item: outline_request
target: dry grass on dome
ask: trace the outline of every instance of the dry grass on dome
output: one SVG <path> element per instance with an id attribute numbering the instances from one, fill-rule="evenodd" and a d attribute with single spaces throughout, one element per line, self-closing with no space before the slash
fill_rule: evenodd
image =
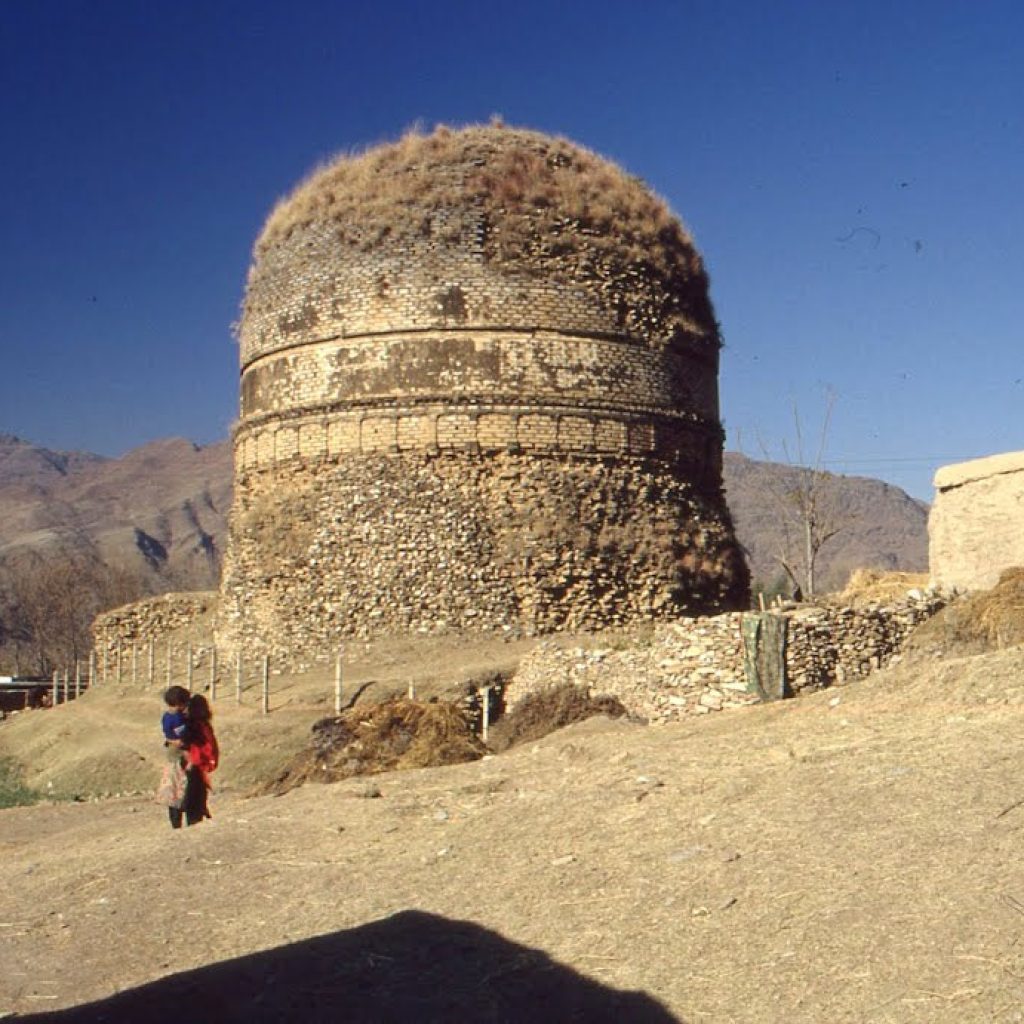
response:
<path id="1" fill-rule="evenodd" d="M 692 239 L 665 202 L 640 180 L 604 158 L 565 139 L 525 129 L 481 125 L 455 129 L 440 125 L 428 135 L 413 129 L 396 142 L 372 147 L 358 154 L 344 154 L 319 167 L 274 207 L 256 244 L 249 292 L 260 274 L 260 264 L 278 249 L 329 231 L 339 246 L 366 253 L 421 244 L 425 240 L 454 248 L 478 247 L 486 261 L 528 274 L 544 274 L 567 281 L 610 280 L 632 276 L 649 277 L 664 284 L 676 308 L 656 311 L 674 318 L 688 334 L 718 343 L 717 323 L 707 295 L 707 274 Z"/>

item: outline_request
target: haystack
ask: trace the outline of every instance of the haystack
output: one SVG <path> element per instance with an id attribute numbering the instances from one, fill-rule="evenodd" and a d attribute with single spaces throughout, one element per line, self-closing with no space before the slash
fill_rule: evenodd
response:
<path id="1" fill-rule="evenodd" d="M 909 591 L 915 588 L 926 588 L 929 584 L 929 574 L 892 571 L 870 568 L 859 568 L 852 573 L 844 589 L 838 597 L 838 603 L 847 606 L 862 607 L 868 604 L 884 604 L 904 599 Z"/>
<path id="2" fill-rule="evenodd" d="M 514 711 L 497 722 L 491 732 L 489 742 L 492 750 L 501 751 L 518 744 L 537 740 L 556 730 L 598 715 L 605 715 L 613 718 L 627 716 L 627 710 L 617 698 L 605 695 L 591 695 L 587 688 L 569 682 L 527 694 L 517 705 Z"/>

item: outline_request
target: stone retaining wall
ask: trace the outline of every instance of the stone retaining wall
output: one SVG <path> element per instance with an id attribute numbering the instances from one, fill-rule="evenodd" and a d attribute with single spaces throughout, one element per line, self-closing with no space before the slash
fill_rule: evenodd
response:
<path id="1" fill-rule="evenodd" d="M 759 703 L 761 699 L 745 670 L 742 622 L 753 613 L 729 613 L 653 624 L 647 632 L 634 632 L 631 640 L 612 647 L 566 647 L 551 640 L 542 641 L 523 660 L 503 695 L 510 710 L 529 693 L 565 683 L 584 685 L 594 693 L 616 695 L 633 714 L 656 723 Z M 788 696 L 856 679 L 893 663 L 913 628 L 940 609 L 947 601 L 939 592 L 914 590 L 903 601 L 863 607 L 791 606 L 770 614 L 786 621 L 785 672 Z M 155 678 L 164 679 L 168 643 L 174 667 L 174 682 L 184 679 L 183 660 L 191 644 L 195 672 L 209 666 L 214 647 L 212 624 L 218 597 L 215 592 L 166 594 L 99 615 L 94 625 L 98 672 L 114 677 L 119 656 L 124 679 L 130 678 L 133 647 L 140 679 L 146 677 L 149 642 L 157 644 Z M 278 662 L 277 671 L 306 671 L 317 658 L 312 646 L 298 656 Z"/>
<path id="2" fill-rule="evenodd" d="M 745 671 L 741 624 L 747 612 L 656 624 L 648 641 L 639 640 L 623 648 L 565 648 L 552 641 L 544 641 L 524 659 L 504 695 L 510 711 L 531 692 L 566 683 L 584 685 L 593 693 L 617 696 L 631 713 L 652 722 L 663 722 L 758 703 L 761 699 Z M 862 677 L 893 662 L 913 628 L 940 609 L 946 601 L 939 593 L 915 591 L 902 602 L 884 606 L 852 607 L 795 607 L 777 613 L 786 619 L 785 669 L 788 694 L 795 694 Z"/>
<path id="3" fill-rule="evenodd" d="M 113 609 L 98 616 L 93 625 L 94 647 L 98 677 L 102 680 L 118 678 L 118 663 L 122 681 L 148 679 L 150 643 L 154 645 L 154 680 L 165 681 L 169 659 L 173 682 L 183 682 L 187 672 L 187 657 L 191 646 L 193 672 L 208 664 L 214 647 L 213 622 L 220 595 L 215 591 L 168 593 Z"/>

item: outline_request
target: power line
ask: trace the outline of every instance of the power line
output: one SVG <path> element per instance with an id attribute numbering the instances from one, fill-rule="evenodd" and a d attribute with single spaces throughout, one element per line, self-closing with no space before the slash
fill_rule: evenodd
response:
<path id="1" fill-rule="evenodd" d="M 848 457 L 834 456 L 822 460 L 822 465 L 836 465 L 859 464 L 869 465 L 878 464 L 924 464 L 937 462 L 944 463 L 970 461 L 987 456 L 976 454 L 935 454 L 933 455 L 903 456 L 885 457 L 881 456 L 859 457 Z M 772 461 L 770 455 L 767 461 Z M 740 451 L 736 454 L 745 454 Z"/>
<path id="2" fill-rule="evenodd" d="M 957 455 L 947 454 L 945 455 L 911 456 L 897 457 L 858 457 L 852 458 L 834 457 L 823 460 L 824 465 L 868 464 L 924 464 L 936 462 L 952 462 L 971 461 L 985 456 L 973 455 Z"/>

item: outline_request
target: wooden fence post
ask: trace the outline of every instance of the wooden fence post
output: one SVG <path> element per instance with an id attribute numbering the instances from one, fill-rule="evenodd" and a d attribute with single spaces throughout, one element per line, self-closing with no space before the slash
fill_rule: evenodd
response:
<path id="1" fill-rule="evenodd" d="M 104 685 L 108 680 L 108 656 L 109 652 L 108 647 L 108 642 L 104 636 L 102 655 L 101 678 Z"/>
<path id="2" fill-rule="evenodd" d="M 241 704 L 242 700 L 243 664 L 243 657 L 240 645 L 236 652 L 236 703 Z"/>
<path id="3" fill-rule="evenodd" d="M 490 718 L 490 693 L 491 687 L 485 686 L 482 691 L 483 702 L 482 703 L 482 739 L 485 743 L 488 737 Z"/>
<path id="4" fill-rule="evenodd" d="M 270 659 L 269 655 L 265 655 L 263 659 L 262 701 L 262 713 L 265 714 L 269 713 L 269 673 Z"/>
<path id="5" fill-rule="evenodd" d="M 81 660 L 76 658 L 75 667 L 75 694 L 76 700 L 81 694 L 81 683 L 82 679 L 81 672 Z"/>
<path id="6" fill-rule="evenodd" d="M 216 696 L 217 651 L 215 646 L 211 646 L 211 653 L 210 678 L 209 687 L 210 701 L 215 700 Z"/>
<path id="7" fill-rule="evenodd" d="M 336 715 L 340 714 L 342 705 L 342 688 L 343 654 L 344 648 L 342 644 L 338 650 L 336 661 L 335 674 L 335 683 L 334 706 Z"/>
<path id="8" fill-rule="evenodd" d="M 90 651 L 88 666 L 87 685 L 87 689 L 92 689 L 96 682 L 96 658 L 95 651 Z"/>
<path id="9" fill-rule="evenodd" d="M 70 698 L 70 683 L 69 672 L 66 667 L 63 672 L 63 689 L 64 703 L 68 703 Z"/>
<path id="10" fill-rule="evenodd" d="M 56 707 L 60 702 L 60 695 L 57 686 L 57 680 L 60 673 L 55 669 L 53 671 L 53 697 L 50 703 L 52 707 Z"/>

